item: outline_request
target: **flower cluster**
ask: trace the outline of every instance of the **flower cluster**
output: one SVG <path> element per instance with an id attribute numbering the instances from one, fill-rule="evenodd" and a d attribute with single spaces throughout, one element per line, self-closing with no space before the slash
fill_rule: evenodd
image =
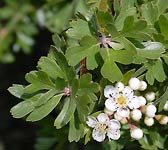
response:
<path id="1" fill-rule="evenodd" d="M 122 82 L 118 82 L 115 86 L 109 85 L 106 86 L 104 90 L 104 94 L 105 98 L 106 98 L 105 103 L 104 113 L 99 114 L 96 119 L 95 117 L 91 116 L 88 117 L 88 121 L 86 122 L 89 127 L 94 128 L 92 134 L 93 139 L 99 142 L 100 142 L 104 141 L 106 134 L 109 139 L 117 140 L 120 136 L 120 123 L 128 123 L 130 127 L 130 133 L 131 137 L 137 140 L 141 139 L 143 136 L 143 132 L 141 128 L 137 126 L 134 125 L 134 122 L 139 123 L 142 118 L 144 119 L 144 123 L 148 126 L 152 126 L 153 125 L 155 121 L 153 120 L 155 119 L 161 124 L 167 124 L 168 122 L 168 116 L 160 114 L 156 116 L 157 108 L 153 103 L 156 97 L 154 92 L 148 92 L 144 95 L 142 95 L 141 91 L 143 91 L 147 89 L 147 84 L 145 81 L 141 81 L 137 78 L 131 78 L 128 83 L 128 86 L 125 86 Z M 168 102 L 165 103 L 164 110 L 167 111 L 168 109 Z"/>

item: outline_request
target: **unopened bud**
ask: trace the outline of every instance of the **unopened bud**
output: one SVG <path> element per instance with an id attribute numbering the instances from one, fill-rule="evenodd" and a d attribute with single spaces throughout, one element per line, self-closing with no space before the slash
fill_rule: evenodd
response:
<path id="1" fill-rule="evenodd" d="M 141 119 L 142 115 L 141 111 L 138 109 L 133 109 L 135 110 L 131 111 L 131 118 L 136 121 L 139 121 Z"/>
<path id="2" fill-rule="evenodd" d="M 131 78 L 129 81 L 129 85 L 131 89 L 136 90 L 138 90 L 140 88 L 141 84 L 139 79 L 137 78 Z"/>
<path id="3" fill-rule="evenodd" d="M 138 90 L 142 91 L 146 90 L 147 86 L 147 83 L 144 81 L 140 81 L 140 86 Z"/>
<path id="4" fill-rule="evenodd" d="M 146 108 L 146 113 L 145 114 L 149 117 L 154 117 L 157 110 L 156 106 L 151 104 L 149 105 L 147 105 Z"/>
<path id="5" fill-rule="evenodd" d="M 146 100 L 149 101 L 153 101 L 155 98 L 155 93 L 153 92 L 149 92 L 145 94 Z"/>
<path id="6" fill-rule="evenodd" d="M 105 107 L 104 110 L 104 112 L 108 115 L 112 115 L 114 112 L 110 110 Z"/>
<path id="7" fill-rule="evenodd" d="M 168 116 L 164 115 L 156 115 L 155 117 L 158 122 L 163 125 L 166 125 L 168 122 Z"/>
<path id="8" fill-rule="evenodd" d="M 143 136 L 143 132 L 140 128 L 134 127 L 136 128 L 131 129 L 131 137 L 137 140 L 141 139 Z"/>
<path id="9" fill-rule="evenodd" d="M 114 116 L 115 119 L 119 121 L 120 121 L 124 118 L 122 116 L 118 115 L 118 113 L 115 113 Z"/>
<path id="10" fill-rule="evenodd" d="M 154 119 L 149 117 L 145 117 L 144 122 L 147 126 L 152 126 L 154 123 Z"/>
<path id="11" fill-rule="evenodd" d="M 166 111 L 168 111 L 168 101 L 166 101 L 166 102 L 163 109 Z"/>
<path id="12" fill-rule="evenodd" d="M 143 96 L 139 96 L 138 98 L 140 102 L 140 105 L 143 106 L 146 104 L 146 100 Z"/>

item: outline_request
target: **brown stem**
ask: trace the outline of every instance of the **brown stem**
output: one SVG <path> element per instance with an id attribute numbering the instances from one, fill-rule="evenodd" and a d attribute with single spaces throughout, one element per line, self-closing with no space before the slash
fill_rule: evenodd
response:
<path id="1" fill-rule="evenodd" d="M 84 58 L 84 59 L 80 61 L 80 64 L 82 67 L 80 71 L 80 76 L 81 76 L 87 73 L 88 71 L 86 65 L 86 58 Z"/>

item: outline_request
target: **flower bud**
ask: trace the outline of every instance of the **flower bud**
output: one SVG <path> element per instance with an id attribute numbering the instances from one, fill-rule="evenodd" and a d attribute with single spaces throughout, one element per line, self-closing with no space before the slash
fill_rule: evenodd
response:
<path id="1" fill-rule="evenodd" d="M 128 122 L 126 118 L 125 118 L 123 118 L 119 121 L 123 124 L 129 123 Z"/>
<path id="2" fill-rule="evenodd" d="M 163 125 L 166 125 L 168 122 L 168 116 L 162 115 L 156 115 L 155 117 L 158 122 Z"/>
<path id="3" fill-rule="evenodd" d="M 118 113 L 115 113 L 114 116 L 115 119 L 119 121 L 120 121 L 124 118 L 122 116 L 118 115 Z"/>
<path id="4" fill-rule="evenodd" d="M 142 91 L 146 90 L 147 86 L 147 83 L 144 81 L 140 81 L 140 86 L 138 90 Z"/>
<path id="5" fill-rule="evenodd" d="M 116 85 L 116 87 L 117 87 L 119 92 L 121 92 L 124 88 L 124 84 L 122 82 L 118 82 Z"/>
<path id="6" fill-rule="evenodd" d="M 104 110 L 104 112 L 108 115 L 112 115 L 114 112 L 110 110 L 105 107 Z"/>
<path id="7" fill-rule="evenodd" d="M 168 111 L 168 101 L 166 101 L 166 102 L 163 109 L 166 111 Z"/>
<path id="8" fill-rule="evenodd" d="M 149 92 L 145 94 L 146 100 L 149 101 L 153 101 L 155 98 L 155 93 L 153 92 Z"/>
<path id="9" fill-rule="evenodd" d="M 146 104 L 146 100 L 143 96 L 139 96 L 138 98 L 140 102 L 140 105 L 143 106 Z"/>
<path id="10" fill-rule="evenodd" d="M 154 119 L 149 117 L 145 117 L 144 122 L 147 126 L 152 126 L 154 123 Z"/>
<path id="11" fill-rule="evenodd" d="M 146 108 L 146 113 L 145 114 L 149 117 L 154 117 L 157 110 L 158 109 L 154 106 L 156 105 L 149 104 L 151 105 L 147 105 Z"/>
<path id="12" fill-rule="evenodd" d="M 131 89 L 136 90 L 138 90 L 140 88 L 141 84 L 140 80 L 137 78 L 131 78 L 129 81 L 129 85 Z"/>
<path id="13" fill-rule="evenodd" d="M 134 127 L 136 128 L 131 129 L 131 137 L 137 140 L 141 139 L 143 136 L 143 132 L 140 128 Z"/>
<path id="14" fill-rule="evenodd" d="M 134 109 L 131 113 L 131 118 L 136 121 L 139 121 L 141 119 L 142 115 L 141 111 L 138 109 Z"/>

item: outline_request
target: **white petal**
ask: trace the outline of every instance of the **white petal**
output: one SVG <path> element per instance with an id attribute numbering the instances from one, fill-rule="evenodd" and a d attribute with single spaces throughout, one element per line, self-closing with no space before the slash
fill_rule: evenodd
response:
<path id="1" fill-rule="evenodd" d="M 111 111 L 116 111 L 117 107 L 117 106 L 116 102 L 110 99 L 108 99 L 105 101 L 105 105 L 106 109 L 107 109 Z"/>
<path id="2" fill-rule="evenodd" d="M 120 92 L 124 90 L 124 84 L 122 82 L 118 82 L 115 86 L 118 90 Z"/>
<path id="3" fill-rule="evenodd" d="M 114 98 L 116 93 L 118 92 L 116 88 L 112 86 L 109 85 L 105 87 L 104 92 L 104 96 L 107 98 Z"/>
<path id="4" fill-rule="evenodd" d="M 109 119 L 108 115 L 104 113 L 100 113 L 97 117 L 98 121 L 102 123 L 108 122 L 109 120 Z"/>
<path id="5" fill-rule="evenodd" d="M 107 135 L 109 139 L 118 140 L 120 137 L 120 130 L 108 130 L 107 133 Z"/>
<path id="6" fill-rule="evenodd" d="M 128 105 L 130 109 L 136 109 L 140 107 L 141 105 L 141 103 L 138 97 L 137 96 L 133 96 L 133 98 L 131 99 L 129 99 L 129 101 Z"/>
<path id="7" fill-rule="evenodd" d="M 102 131 L 98 129 L 100 128 L 94 128 L 92 134 L 93 139 L 99 142 L 100 142 L 104 141 L 105 137 L 106 131 L 102 132 Z"/>
<path id="8" fill-rule="evenodd" d="M 123 94 L 124 95 L 128 97 L 132 97 L 134 93 L 132 89 L 130 87 L 126 86 L 123 90 L 122 92 Z"/>
<path id="9" fill-rule="evenodd" d="M 130 110 L 127 108 L 118 108 L 117 110 L 117 114 L 121 116 L 122 117 L 128 117 L 130 113 Z"/>
<path id="10" fill-rule="evenodd" d="M 111 121 L 110 119 L 108 126 L 110 127 L 108 128 L 115 129 L 120 129 L 121 127 L 120 122 L 118 120 L 114 119 L 112 119 Z"/>
<path id="11" fill-rule="evenodd" d="M 91 116 L 89 116 L 88 119 L 88 121 L 86 122 L 88 126 L 94 128 L 98 122 L 95 117 Z"/>

